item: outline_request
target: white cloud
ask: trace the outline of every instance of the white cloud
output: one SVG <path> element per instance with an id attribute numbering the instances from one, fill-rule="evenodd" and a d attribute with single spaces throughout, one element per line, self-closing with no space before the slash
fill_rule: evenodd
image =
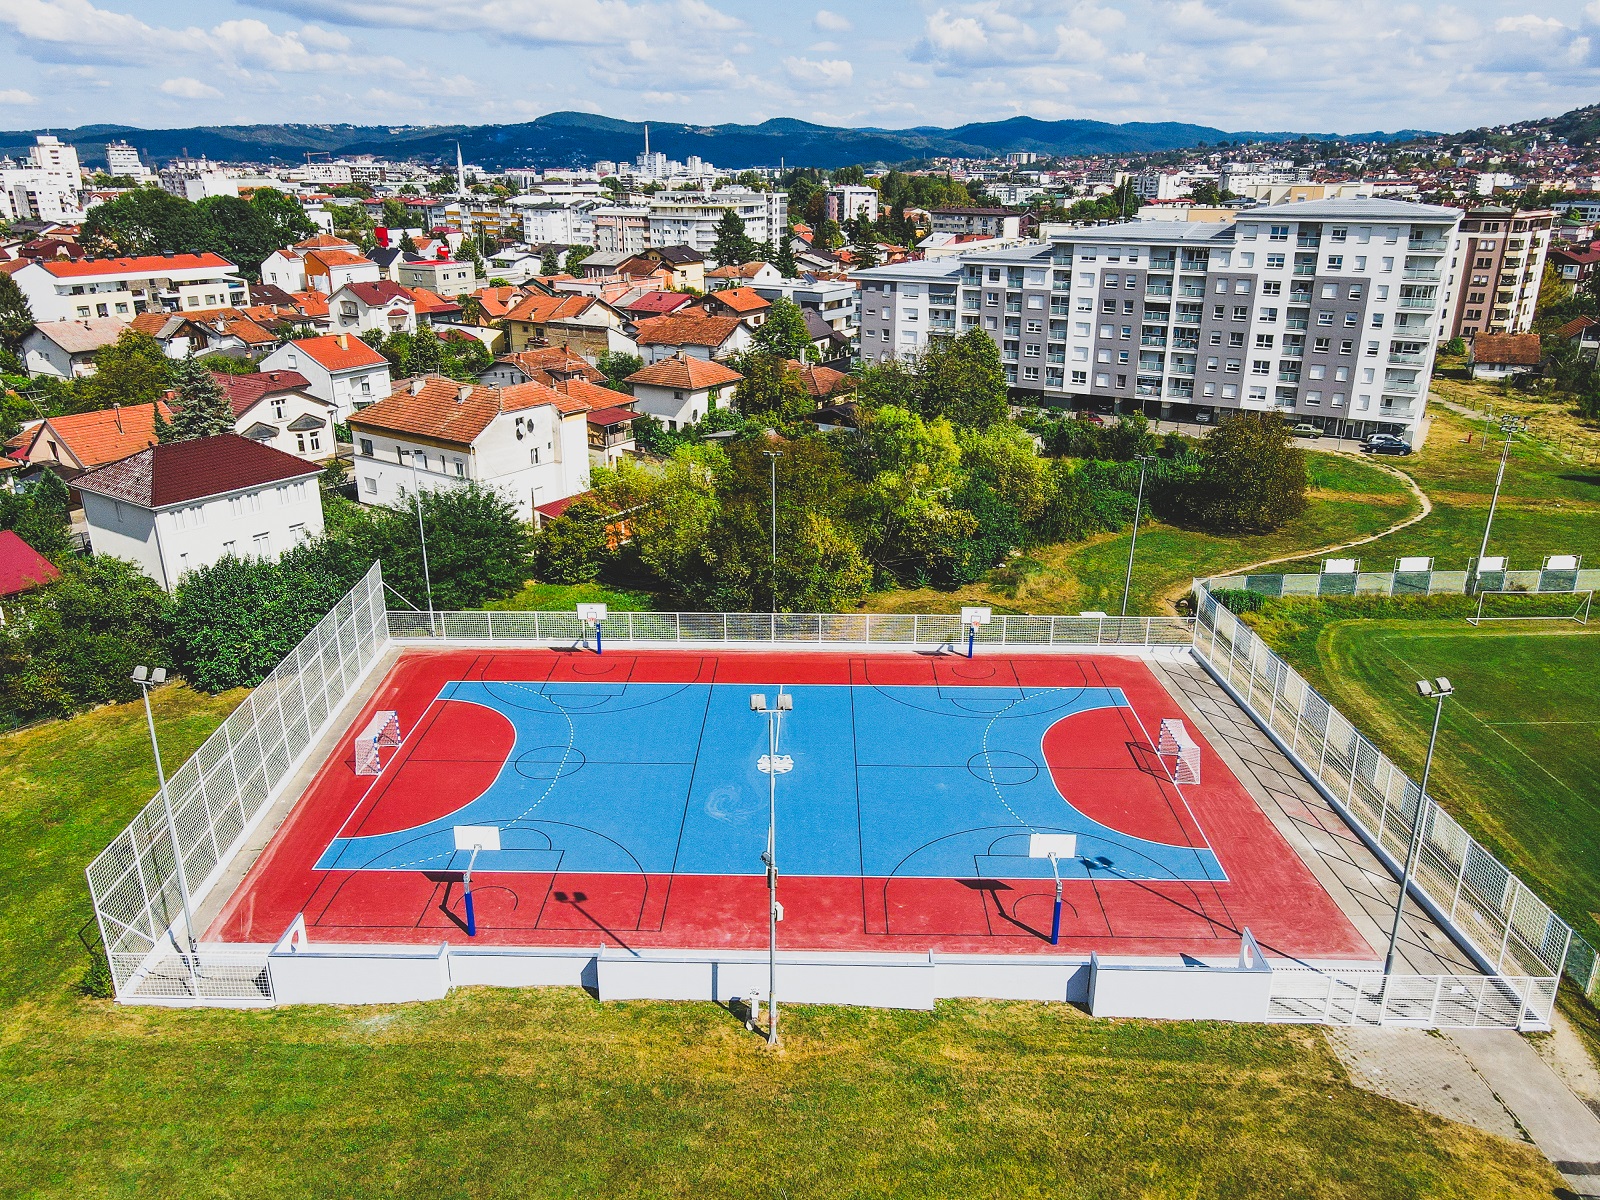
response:
<path id="1" fill-rule="evenodd" d="M 160 91 L 167 95 L 179 98 L 193 100 L 222 99 L 223 92 L 192 77 L 177 77 L 165 80 L 160 86 Z"/>
<path id="2" fill-rule="evenodd" d="M 854 28 L 853 24 L 846 16 L 824 9 L 818 9 L 813 18 L 813 24 L 818 30 L 834 33 L 848 32 Z"/>
<path id="3" fill-rule="evenodd" d="M 847 85 L 853 80 L 853 67 L 850 61 L 837 59 L 819 60 L 790 56 L 783 60 L 784 67 L 791 80 L 801 87 L 814 88 L 835 88 Z"/>
<path id="4" fill-rule="evenodd" d="M 30 93 L 21 89 L 12 88 L 0 90 L 0 105 L 15 106 L 33 105 L 38 103 L 38 99 Z"/>

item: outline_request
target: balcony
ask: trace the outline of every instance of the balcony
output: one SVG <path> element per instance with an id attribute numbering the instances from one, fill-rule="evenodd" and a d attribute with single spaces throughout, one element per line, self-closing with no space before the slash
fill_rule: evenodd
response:
<path id="1" fill-rule="evenodd" d="M 1150 283 L 1146 289 L 1146 296 L 1152 296 L 1169 297 L 1173 295 L 1173 288 L 1170 283 L 1160 284 Z"/>
<path id="2" fill-rule="evenodd" d="M 1151 273 L 1171 273 L 1175 268 L 1175 260 L 1170 259 L 1152 259 L 1148 268 Z"/>
<path id="3" fill-rule="evenodd" d="M 1389 353 L 1387 361 L 1392 364 L 1420 366 L 1425 364 L 1425 355 L 1420 353 L 1401 352 L 1397 353 Z"/>
<path id="4" fill-rule="evenodd" d="M 1197 337 L 1186 338 L 1178 337 L 1173 341 L 1173 349 L 1181 351 L 1198 351 L 1199 347 L 1199 342 Z"/>
<path id="5" fill-rule="evenodd" d="M 1012 350 L 1007 350 L 1002 352 L 1002 360 L 1009 363 L 1014 363 L 1018 361 L 1019 357 L 1018 351 Z"/>
<path id="6" fill-rule="evenodd" d="M 1020 299 L 1013 300 L 1008 299 L 1005 305 L 1005 312 L 1010 313 L 1022 313 L 1022 304 Z"/>
<path id="7" fill-rule="evenodd" d="M 1167 339 L 1158 337 L 1144 336 L 1140 338 L 1141 345 L 1150 347 L 1163 348 L 1167 347 Z"/>
<path id="8" fill-rule="evenodd" d="M 1442 281 L 1442 274 L 1437 270 L 1406 269 L 1403 273 L 1404 280 L 1409 281 L 1438 283 Z"/>
<path id="9" fill-rule="evenodd" d="M 1300 381 L 1300 373 L 1297 371 L 1286 371 L 1280 370 L 1277 377 L 1279 383 L 1298 384 Z"/>
<path id="10" fill-rule="evenodd" d="M 1181 272 L 1205 273 L 1209 267 L 1209 258 L 1185 258 L 1181 264 Z"/>
<path id="11" fill-rule="evenodd" d="M 1136 396 L 1144 398 L 1159 398 L 1161 394 L 1161 386 L 1159 382 L 1153 382 L 1139 381 L 1136 385 Z"/>
<path id="12" fill-rule="evenodd" d="M 1284 357 L 1299 358 L 1303 358 L 1305 353 L 1305 349 L 1303 344 L 1294 345 L 1286 342 L 1282 348 L 1282 353 Z"/>
<path id="13" fill-rule="evenodd" d="M 1064 352 L 1053 349 L 1051 349 L 1047 356 L 1047 363 L 1060 365 L 1065 363 L 1065 357 Z"/>
<path id="14" fill-rule="evenodd" d="M 1404 309 L 1412 309 L 1433 310 L 1436 306 L 1437 301 L 1435 297 L 1401 296 L 1398 302 L 1398 307 Z"/>
<path id="15" fill-rule="evenodd" d="M 1409 238 L 1407 245 L 1408 252 L 1417 253 L 1442 254 L 1448 250 L 1449 244 L 1448 239 L 1440 238 Z"/>
<path id="16" fill-rule="evenodd" d="M 1321 246 L 1321 237 L 1318 235 L 1308 235 L 1302 234 L 1297 237 L 1297 246 L 1301 248 L 1316 248 Z"/>
<path id="17" fill-rule="evenodd" d="M 1052 291 L 1056 293 L 1066 293 L 1071 291 L 1071 281 L 1055 280 L 1052 284 Z"/>
<path id="18" fill-rule="evenodd" d="M 1304 330 L 1308 329 L 1309 325 L 1308 319 L 1303 317 L 1291 317 L 1286 319 L 1285 323 L 1286 329 L 1297 330 Z"/>
<path id="19" fill-rule="evenodd" d="M 1202 318 L 1201 313 L 1179 313 L 1175 320 L 1176 324 L 1185 325 L 1193 325 L 1197 326 L 1201 324 Z"/>
<path id="20" fill-rule="evenodd" d="M 1405 381 L 1389 379 L 1383 383 L 1383 391 L 1405 395 L 1416 395 L 1420 393 L 1422 385 L 1418 380 Z"/>
<path id="21" fill-rule="evenodd" d="M 1051 262 L 1056 267 L 1072 267 L 1074 259 L 1071 253 L 1065 254 L 1053 254 Z"/>
<path id="22" fill-rule="evenodd" d="M 931 331 L 953 331 L 957 328 L 954 320 L 941 320 L 939 321 L 930 321 L 928 327 Z"/>
<path id="23" fill-rule="evenodd" d="M 1314 264 L 1296 264 L 1293 268 L 1292 275 L 1299 276 L 1314 276 L 1316 273 L 1316 268 Z"/>
<path id="24" fill-rule="evenodd" d="M 1202 298 L 1207 294 L 1203 285 L 1196 285 L 1186 284 L 1180 287 L 1178 294 L 1183 297 Z"/>
<path id="25" fill-rule="evenodd" d="M 1185 363 L 1174 362 L 1170 368 L 1170 373 L 1175 376 L 1188 377 L 1193 377 L 1196 372 L 1196 368 L 1195 364 L 1191 362 Z"/>
<path id="26" fill-rule="evenodd" d="M 1194 394 L 1193 380 L 1182 380 L 1174 379 L 1168 381 L 1168 388 L 1167 392 L 1169 396 L 1187 399 L 1192 398 Z"/>
<path id="27" fill-rule="evenodd" d="M 1143 313 L 1142 319 L 1145 323 L 1165 325 L 1169 319 L 1169 313 L 1165 310 L 1146 308 Z"/>

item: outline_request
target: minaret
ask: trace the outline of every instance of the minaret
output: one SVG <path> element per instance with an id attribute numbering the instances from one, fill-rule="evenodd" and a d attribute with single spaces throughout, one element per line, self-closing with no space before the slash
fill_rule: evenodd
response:
<path id="1" fill-rule="evenodd" d="M 649 146 L 649 124 L 644 124 L 644 153 L 647 159 L 650 153 Z"/>
<path id="2" fill-rule="evenodd" d="M 461 149 L 458 140 L 457 145 L 457 172 L 458 194 L 465 195 L 467 191 L 464 173 L 464 168 Z"/>

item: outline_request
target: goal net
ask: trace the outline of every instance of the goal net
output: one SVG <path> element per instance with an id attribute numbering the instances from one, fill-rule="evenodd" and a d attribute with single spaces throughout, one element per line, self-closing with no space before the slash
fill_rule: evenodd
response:
<path id="1" fill-rule="evenodd" d="M 359 776 L 377 776 L 382 770 L 381 747 L 397 747 L 403 742 L 396 712 L 391 710 L 381 710 L 375 714 L 365 727 L 354 739 L 354 753 L 355 773 Z"/>
<path id="2" fill-rule="evenodd" d="M 1593 591 L 1531 593 L 1522 591 L 1486 590 L 1478 593 L 1475 613 L 1466 619 L 1474 626 L 1493 621 L 1566 621 L 1586 626 L 1590 613 Z"/>
<path id="3" fill-rule="evenodd" d="M 1198 785 L 1200 781 L 1200 749 L 1181 720 L 1174 718 L 1162 719 L 1157 751 L 1161 756 L 1176 758 L 1172 777 L 1176 783 Z"/>

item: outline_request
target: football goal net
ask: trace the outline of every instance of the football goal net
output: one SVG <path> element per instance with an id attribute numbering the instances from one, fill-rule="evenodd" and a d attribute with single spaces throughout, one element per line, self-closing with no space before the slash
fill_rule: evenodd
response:
<path id="1" fill-rule="evenodd" d="M 1512 621 L 1564 621 L 1587 625 L 1592 603 L 1593 591 L 1531 593 L 1519 591 L 1487 590 L 1478 593 L 1475 613 L 1467 619 L 1474 627 L 1489 622 Z"/>
<path id="2" fill-rule="evenodd" d="M 354 742 L 354 755 L 355 773 L 359 776 L 377 776 L 382 770 L 381 751 L 383 747 L 398 747 L 403 742 L 396 711 L 383 710 L 376 712 L 363 730 L 356 735 Z"/>

